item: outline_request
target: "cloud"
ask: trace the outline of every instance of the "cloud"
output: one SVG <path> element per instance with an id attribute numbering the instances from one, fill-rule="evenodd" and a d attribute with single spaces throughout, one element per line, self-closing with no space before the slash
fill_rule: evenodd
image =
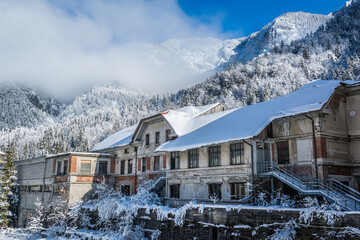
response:
<path id="1" fill-rule="evenodd" d="M 144 0 L 98 1 L 93 0 L 85 1 L 64 0 L 52 1 L 41 0 L 35 1 L 16 0 L 12 1 L 0 1 L 0 60 L 1 68 L 0 79 L 19 81 L 48 92 L 59 97 L 72 97 L 95 83 L 118 80 L 132 87 L 153 91 L 166 91 L 190 84 L 194 75 L 169 64 L 156 62 L 144 49 L 145 44 L 138 44 L 141 42 L 157 44 L 172 38 L 180 38 L 218 36 L 221 28 L 216 19 L 208 23 L 204 24 L 186 15 L 180 8 L 175 0 Z"/>

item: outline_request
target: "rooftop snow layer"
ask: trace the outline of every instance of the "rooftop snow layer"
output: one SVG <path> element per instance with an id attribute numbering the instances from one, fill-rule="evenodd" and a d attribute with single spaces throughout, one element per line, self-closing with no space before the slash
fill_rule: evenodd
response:
<path id="1" fill-rule="evenodd" d="M 101 142 L 96 145 L 95 146 L 91 151 L 98 151 L 114 147 L 119 147 L 127 145 L 131 142 L 131 138 L 137 126 L 137 124 L 130 127 L 124 129 L 111 135 L 105 139 Z"/>
<path id="2" fill-rule="evenodd" d="M 215 120 L 231 112 L 232 111 L 226 111 L 220 112 L 213 114 L 209 114 L 201 116 L 205 112 L 219 105 L 219 103 L 215 103 L 217 104 L 212 104 L 208 105 L 195 107 L 193 106 L 189 106 L 178 109 L 172 110 L 162 113 L 162 115 L 178 136 L 182 136 Z"/>
<path id="3" fill-rule="evenodd" d="M 290 116 L 317 110 L 320 110 L 329 99 L 336 88 L 342 83 L 337 80 L 319 80 L 306 85 L 294 92 L 284 96 L 264 102 L 236 109 L 232 112 L 206 125 L 166 143 L 159 147 L 156 151 L 183 151 L 188 149 L 197 148 L 204 146 L 238 140 L 250 138 L 257 135 L 270 123 L 275 119 L 283 117 Z M 348 80 L 347 85 L 352 83 Z"/>

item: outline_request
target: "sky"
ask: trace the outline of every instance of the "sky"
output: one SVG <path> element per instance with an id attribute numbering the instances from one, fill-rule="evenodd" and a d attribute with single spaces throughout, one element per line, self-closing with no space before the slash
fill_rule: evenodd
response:
<path id="1" fill-rule="evenodd" d="M 10 1 L 0 1 L 0 62 L 1 67 L 0 81 L 18 81 L 46 92 L 60 98 L 69 99 L 90 88 L 93 84 L 111 81 L 119 81 L 130 87 L 150 92 L 163 91 L 174 91 L 191 83 L 205 80 L 204 76 L 180 68 L 177 62 L 160 61 L 154 57 L 161 50 L 158 44 L 169 39 L 176 39 L 213 37 L 219 39 L 238 38 L 259 30 L 276 17 L 286 12 L 303 10 L 307 12 L 328 14 L 344 5 L 344 1 L 323 0 L 309 1 L 256 1 L 224 0 L 220 1 L 210 0 L 204 1 L 186 0 L 45 0 L 14 0 Z"/>

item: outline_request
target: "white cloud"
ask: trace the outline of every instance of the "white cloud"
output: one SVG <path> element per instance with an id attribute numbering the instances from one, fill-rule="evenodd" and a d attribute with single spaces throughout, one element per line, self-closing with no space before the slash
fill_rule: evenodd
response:
<path id="1" fill-rule="evenodd" d="M 152 91 L 158 90 L 171 90 L 189 84 L 193 75 L 177 69 L 176 66 L 156 62 L 140 50 L 134 42 L 140 42 L 158 43 L 171 38 L 178 38 L 216 36 L 220 28 L 218 24 L 214 22 L 206 25 L 200 23 L 184 14 L 175 0 L 155 0 L 87 1 L 50 1 L 42 0 L 36 1 L 15 0 L 11 1 L 0 1 L 0 60 L 1 68 L 0 75 L 1 79 L 20 81 L 29 84 L 60 96 L 72 96 L 85 88 L 102 81 L 119 80 L 130 86 Z M 181 81 L 188 78 L 187 82 Z"/>

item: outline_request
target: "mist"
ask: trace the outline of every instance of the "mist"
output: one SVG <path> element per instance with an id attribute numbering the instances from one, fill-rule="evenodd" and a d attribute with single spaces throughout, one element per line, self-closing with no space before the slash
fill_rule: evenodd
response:
<path id="1" fill-rule="evenodd" d="M 220 18 L 212 17 L 213 21 L 203 24 L 188 16 L 182 11 L 175 0 L 160 0 L 82 1 L 52 1 L 40 0 L 36 1 L 14 0 L 14 1 L 0 1 L 0 61 L 1 67 L 0 80 L 7 81 L 13 80 L 38 89 L 60 98 L 69 99 L 84 91 L 94 84 L 111 81 L 119 81 L 127 86 L 149 92 L 155 92 L 174 91 L 182 87 L 204 80 L 204 75 L 195 73 L 166 62 L 155 61 L 146 51 L 146 44 L 158 44 L 171 38 L 210 37 L 221 38 Z"/>

